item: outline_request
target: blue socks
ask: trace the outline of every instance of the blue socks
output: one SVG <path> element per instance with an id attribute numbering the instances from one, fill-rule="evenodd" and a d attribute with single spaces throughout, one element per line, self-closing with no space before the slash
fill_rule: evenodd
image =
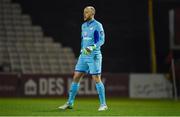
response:
<path id="1" fill-rule="evenodd" d="M 73 105 L 75 98 L 76 95 L 78 91 L 80 85 L 79 84 L 79 83 L 72 82 L 69 93 L 68 104 Z"/>
<path id="2" fill-rule="evenodd" d="M 97 83 L 96 84 L 96 88 L 99 96 L 100 104 L 102 105 L 106 105 L 105 95 L 105 91 L 104 84 L 101 82 Z"/>
<path id="3" fill-rule="evenodd" d="M 80 85 L 79 84 L 79 83 L 72 82 L 69 93 L 68 104 L 73 105 L 75 98 L 76 95 L 78 91 Z M 99 96 L 100 104 L 102 105 L 106 105 L 105 95 L 105 91 L 104 84 L 101 82 L 97 83 L 96 84 L 96 88 Z"/>

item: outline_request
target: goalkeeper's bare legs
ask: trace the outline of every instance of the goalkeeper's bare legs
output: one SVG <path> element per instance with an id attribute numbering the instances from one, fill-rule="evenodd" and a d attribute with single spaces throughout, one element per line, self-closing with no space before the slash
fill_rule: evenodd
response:
<path id="1" fill-rule="evenodd" d="M 106 104 L 105 94 L 105 90 L 104 85 L 101 80 L 101 75 L 92 75 L 93 80 L 96 82 L 96 87 L 99 97 L 100 102 L 100 106 L 98 110 L 99 111 L 103 111 L 108 109 L 107 105 Z"/>
<path id="2" fill-rule="evenodd" d="M 85 73 L 81 72 L 74 72 L 73 78 L 73 82 L 79 83 L 82 78 L 84 77 Z"/>

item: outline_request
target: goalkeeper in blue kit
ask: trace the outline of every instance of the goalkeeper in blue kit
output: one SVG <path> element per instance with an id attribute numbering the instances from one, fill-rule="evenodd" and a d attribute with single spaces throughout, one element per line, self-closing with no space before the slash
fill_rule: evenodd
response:
<path id="1" fill-rule="evenodd" d="M 96 84 L 96 88 L 99 96 L 100 104 L 98 111 L 103 111 L 108 109 L 105 98 L 105 90 L 104 85 L 101 80 L 101 73 L 102 61 L 101 46 L 104 44 L 105 40 L 105 36 L 102 24 L 96 20 L 94 18 L 95 12 L 95 8 L 91 6 L 86 6 L 88 7 L 85 7 L 83 15 L 84 15 L 84 21 L 86 21 L 82 24 L 81 31 L 82 29 L 81 36 L 81 48 L 80 55 L 78 59 L 78 61 L 75 67 L 75 73 L 74 71 L 73 81 L 70 88 L 68 100 L 65 104 L 59 107 L 59 109 L 65 110 L 66 109 L 72 109 L 73 107 L 74 101 L 80 85 L 80 79 L 87 73 L 91 74 L 92 75 L 92 79 L 94 80 Z"/>

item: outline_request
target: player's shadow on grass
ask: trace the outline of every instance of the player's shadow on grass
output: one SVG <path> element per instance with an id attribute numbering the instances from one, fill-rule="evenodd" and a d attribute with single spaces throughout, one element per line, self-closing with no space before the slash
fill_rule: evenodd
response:
<path id="1" fill-rule="evenodd" d="M 55 112 L 65 112 L 69 111 L 73 112 L 75 110 L 73 109 L 61 110 L 57 108 L 53 108 L 55 109 L 50 109 L 38 110 L 34 112 L 49 112 L 47 113 L 52 112 L 52 113 Z M 76 111 L 77 111 L 77 110 L 76 109 Z"/>

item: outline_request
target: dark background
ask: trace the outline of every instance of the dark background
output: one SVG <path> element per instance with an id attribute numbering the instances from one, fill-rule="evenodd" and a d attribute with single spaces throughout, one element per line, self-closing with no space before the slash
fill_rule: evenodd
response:
<path id="1" fill-rule="evenodd" d="M 106 36 L 106 44 L 102 47 L 103 55 L 103 71 L 113 73 L 118 72 L 122 72 L 147 73 L 151 72 L 150 50 L 149 41 L 148 1 L 149 0 L 137 0 L 139 1 L 131 0 L 116 1 L 104 0 L 14 0 L 12 1 L 20 3 L 23 10 L 23 13 L 31 15 L 33 25 L 38 25 L 42 26 L 45 35 L 53 37 L 56 42 L 60 42 L 64 46 L 68 46 L 72 47 L 75 54 L 77 58 L 80 50 L 80 28 L 83 21 L 83 10 L 85 6 L 89 5 L 93 5 L 96 9 L 96 14 L 95 18 L 103 24 Z M 174 8 L 180 6 L 180 0 L 154 0 L 153 6 L 154 14 L 155 37 L 156 51 L 157 60 L 158 72 L 166 72 L 169 70 L 169 66 L 167 62 L 167 57 L 169 53 L 169 44 L 168 17 L 168 13 L 169 9 Z"/>

